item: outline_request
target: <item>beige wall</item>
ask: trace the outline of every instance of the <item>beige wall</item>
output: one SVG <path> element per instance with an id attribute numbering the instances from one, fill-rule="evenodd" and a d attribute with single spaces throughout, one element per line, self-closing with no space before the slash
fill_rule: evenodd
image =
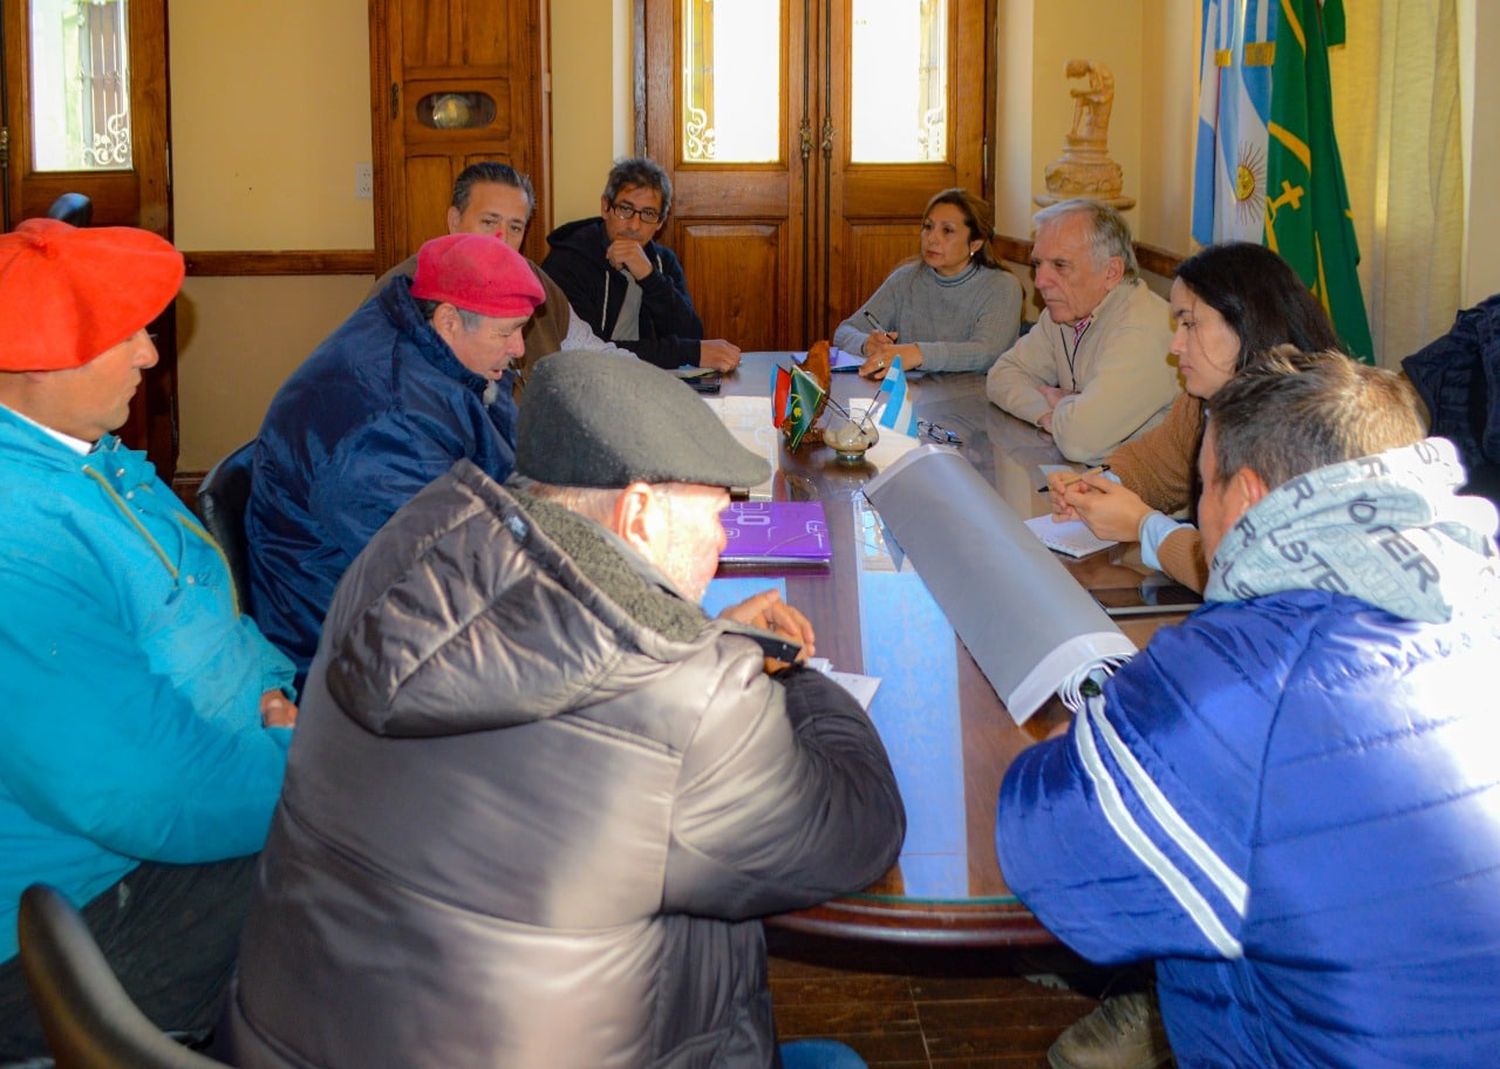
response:
<path id="1" fill-rule="evenodd" d="M 551 0 L 551 35 L 552 179 L 553 225 L 597 213 L 600 193 L 613 158 L 632 152 L 633 97 L 631 59 L 631 0 Z"/>
<path id="2" fill-rule="evenodd" d="M 371 248 L 373 242 L 372 201 L 354 198 L 355 165 L 371 159 L 367 9 L 365 0 L 258 0 L 254 3 L 225 3 L 220 0 L 173 0 L 169 10 L 173 191 L 176 240 L 180 247 L 196 250 L 243 249 Z"/>
<path id="3" fill-rule="evenodd" d="M 1175 251 L 1186 251 L 1189 219 L 1181 206 L 1190 202 L 1193 120 L 1196 110 L 1194 56 L 1200 5 L 1196 0 L 1121 0 L 1106 5 L 1086 0 L 1000 0 L 997 9 L 997 88 L 996 219 L 999 232 L 1016 237 L 1029 237 L 1034 195 L 1045 191 L 1044 169 L 1062 153 L 1064 135 L 1071 127 L 1075 107 L 1069 90 L 1083 83 L 1065 78 L 1067 60 L 1084 59 L 1110 67 L 1117 84 L 1108 137 L 1109 154 L 1124 170 L 1124 194 L 1138 203 L 1125 214 L 1139 240 Z M 1164 137 L 1163 131 L 1183 131 L 1182 136 Z"/>
<path id="4" fill-rule="evenodd" d="M 173 190 L 176 244 L 184 250 L 370 249 L 373 244 L 372 201 L 354 198 L 355 165 L 371 157 L 367 9 L 365 0 L 260 0 L 253 4 L 227 4 L 217 0 L 173 0 L 169 12 Z M 276 388 L 317 342 L 341 322 L 369 288 L 372 279 L 364 277 L 189 278 L 178 301 L 181 470 L 202 470 L 255 433 Z"/>

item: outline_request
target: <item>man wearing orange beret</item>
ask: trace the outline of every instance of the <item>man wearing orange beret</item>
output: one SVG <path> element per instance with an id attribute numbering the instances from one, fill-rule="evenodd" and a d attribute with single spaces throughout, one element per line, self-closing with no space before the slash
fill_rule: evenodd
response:
<path id="1" fill-rule="evenodd" d="M 257 441 L 246 528 L 252 612 L 268 638 L 294 660 L 300 685 L 314 654 L 334 589 L 347 567 L 392 514 L 459 459 L 468 459 L 492 478 L 504 481 L 514 464 L 513 362 L 524 353 L 523 328 L 544 295 L 535 273 L 521 255 L 489 234 L 457 233 L 434 239 L 420 247 L 415 278 L 396 277 L 327 338 L 281 387 L 268 410 Z"/>
<path id="2" fill-rule="evenodd" d="M 164 1029 L 195 1031 L 211 1026 L 232 965 L 254 867 L 280 789 L 295 708 L 288 697 L 293 669 L 241 612 L 222 553 L 139 452 L 125 448 L 111 432 L 123 424 L 142 372 L 158 360 L 145 326 L 168 306 L 184 277 L 183 258 L 162 238 L 131 228 L 77 229 L 54 220 L 32 220 L 0 238 L 0 596 L 0 925 L 0 1063 L 45 1051 L 17 959 L 16 919 L 20 893 L 34 881 L 53 885 L 78 906 L 131 997 Z"/>

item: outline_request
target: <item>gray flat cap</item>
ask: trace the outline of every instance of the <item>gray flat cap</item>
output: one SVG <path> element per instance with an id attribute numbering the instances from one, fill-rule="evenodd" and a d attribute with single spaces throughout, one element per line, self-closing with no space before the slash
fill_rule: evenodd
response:
<path id="1" fill-rule="evenodd" d="M 700 396 L 672 374 L 638 360 L 586 352 L 564 352 L 539 360 L 522 397 L 517 428 L 516 473 L 553 485 L 622 489 L 633 481 L 691 483 L 725 487 L 751 487 L 765 480 L 771 472 L 766 460 L 741 446 Z"/>

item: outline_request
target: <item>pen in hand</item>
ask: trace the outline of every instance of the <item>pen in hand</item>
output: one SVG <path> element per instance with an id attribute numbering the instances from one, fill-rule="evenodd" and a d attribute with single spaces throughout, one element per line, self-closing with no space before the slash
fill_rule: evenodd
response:
<path id="1" fill-rule="evenodd" d="M 1073 473 L 1069 476 L 1064 477 L 1064 486 L 1091 476 L 1099 475 L 1109 471 L 1111 467 L 1107 464 L 1103 464 L 1080 473 Z M 1049 486 L 1043 485 L 1038 489 L 1038 493 L 1049 493 Z"/>
<path id="2" fill-rule="evenodd" d="M 862 310 L 862 316 L 873 329 L 876 333 L 889 334 L 879 321 L 868 309 Z"/>

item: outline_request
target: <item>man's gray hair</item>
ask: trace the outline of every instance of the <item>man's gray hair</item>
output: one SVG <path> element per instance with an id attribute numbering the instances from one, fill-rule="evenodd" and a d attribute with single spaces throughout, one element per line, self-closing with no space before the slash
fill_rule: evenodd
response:
<path id="1" fill-rule="evenodd" d="M 485 317 L 480 313 L 453 305 L 458 314 L 466 332 L 471 333 L 477 329 L 483 324 Z M 438 308 L 444 302 L 422 298 L 412 298 L 415 304 L 425 320 L 430 322 Z"/>
<path id="2" fill-rule="evenodd" d="M 661 199 L 661 214 L 664 219 L 669 212 L 672 199 L 672 183 L 667 173 L 657 162 L 645 157 L 631 157 L 617 160 L 609 173 L 603 195 L 611 205 L 622 188 L 629 187 L 640 187 L 657 191 Z"/>
<path id="3" fill-rule="evenodd" d="M 1102 268 L 1110 256 L 1122 259 L 1125 281 L 1139 278 L 1139 268 L 1129 227 L 1121 214 L 1109 205 L 1090 199 L 1076 198 L 1059 202 L 1041 209 L 1033 217 L 1034 228 L 1038 231 L 1067 217 L 1078 215 L 1086 217 L 1089 223 L 1095 268 Z"/>
<path id="4" fill-rule="evenodd" d="M 602 488 L 554 485 L 537 481 L 514 473 L 507 482 L 507 486 L 558 505 L 570 511 L 607 527 L 611 524 L 617 503 L 624 492 L 624 488 Z"/>

